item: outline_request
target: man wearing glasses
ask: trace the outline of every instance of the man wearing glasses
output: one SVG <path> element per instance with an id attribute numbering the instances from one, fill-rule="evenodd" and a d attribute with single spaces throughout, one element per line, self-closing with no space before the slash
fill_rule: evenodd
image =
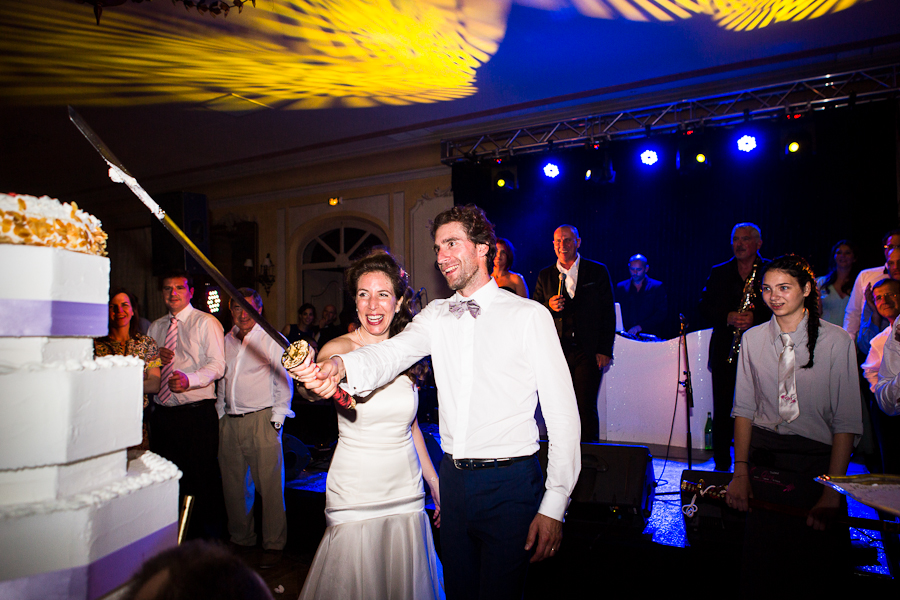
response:
<path id="1" fill-rule="evenodd" d="M 581 442 L 599 442 L 599 421 L 597 409 L 597 397 L 603 370 L 612 360 L 615 331 L 615 312 L 611 281 L 606 265 L 585 259 L 578 253 L 581 242 L 577 229 L 570 225 L 562 225 L 554 231 L 553 246 L 558 262 L 540 271 L 532 298 L 547 307 L 553 316 L 562 347 L 571 373 L 582 424 Z"/>
<path id="2" fill-rule="evenodd" d="M 874 312 L 874 301 L 872 297 L 872 285 L 887 276 L 886 266 L 882 265 L 860 271 L 855 281 L 845 312 L 843 327 L 857 342 L 857 346 L 864 355 L 869 351 L 868 338 L 860 344 L 859 336 L 862 321 L 871 319 Z M 900 228 L 888 232 L 882 239 L 885 260 L 886 262 L 892 250 L 900 249 Z"/>

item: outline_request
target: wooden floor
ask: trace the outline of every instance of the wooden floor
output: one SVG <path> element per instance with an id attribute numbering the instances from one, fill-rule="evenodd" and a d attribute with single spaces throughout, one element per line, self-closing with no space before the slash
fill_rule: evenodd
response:
<path id="1" fill-rule="evenodd" d="M 258 569 L 259 561 L 262 550 L 255 547 L 251 552 L 244 553 L 241 558 L 257 571 L 268 585 L 276 599 L 282 598 L 294 600 L 298 597 L 312 560 L 313 555 L 290 550 L 286 550 L 280 563 L 273 568 L 263 569 Z"/>

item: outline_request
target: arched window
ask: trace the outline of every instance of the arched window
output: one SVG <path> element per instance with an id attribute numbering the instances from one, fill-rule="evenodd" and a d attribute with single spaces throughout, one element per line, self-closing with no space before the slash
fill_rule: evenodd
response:
<path id="1" fill-rule="evenodd" d="M 305 302 L 312 303 L 320 312 L 325 305 L 332 304 L 342 313 L 342 321 L 352 317 L 353 306 L 345 306 L 345 297 L 343 293 L 343 278 L 345 269 L 358 257 L 364 254 L 374 246 L 386 245 L 384 234 L 377 226 L 360 219 L 343 219 L 335 223 L 326 224 L 322 232 L 313 236 L 299 251 L 301 278 L 301 301 L 298 306 Z M 295 314 L 289 316 L 289 322 L 294 322 Z"/>

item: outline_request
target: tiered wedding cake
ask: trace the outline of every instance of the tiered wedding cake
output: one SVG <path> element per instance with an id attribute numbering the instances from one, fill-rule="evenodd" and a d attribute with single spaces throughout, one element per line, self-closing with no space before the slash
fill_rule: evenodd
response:
<path id="1" fill-rule="evenodd" d="M 150 452 L 128 463 L 125 448 L 140 443 L 142 436 L 142 360 L 118 356 L 93 359 L 92 337 L 106 335 L 108 318 L 109 259 L 105 258 L 105 235 L 96 219 L 73 206 L 50 199 L 0 194 L 0 598 L 100 598 L 122 585 L 147 558 L 176 543 L 179 471 L 173 464 Z"/>

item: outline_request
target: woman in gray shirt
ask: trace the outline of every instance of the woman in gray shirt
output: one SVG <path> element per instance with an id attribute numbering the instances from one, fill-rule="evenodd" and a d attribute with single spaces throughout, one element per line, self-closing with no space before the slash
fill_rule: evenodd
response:
<path id="1" fill-rule="evenodd" d="M 774 580 L 790 584 L 836 574 L 848 568 L 839 548 L 850 540 L 847 532 L 831 524 L 832 516 L 846 509 L 841 494 L 814 481 L 819 474 L 845 475 L 854 445 L 862 431 L 859 379 L 853 341 L 843 329 L 820 319 L 818 290 L 810 265 L 802 257 L 787 255 L 770 262 L 762 276 L 762 298 L 773 313 L 771 320 L 749 330 L 743 335 L 733 412 L 735 419 L 735 467 L 727 498 L 729 506 L 747 512 L 750 497 L 809 511 L 805 519 L 766 510 L 754 510 L 748 515 L 741 577 L 747 586 L 764 586 L 770 589 Z M 750 587 L 742 586 L 744 593 L 751 594 Z"/>

